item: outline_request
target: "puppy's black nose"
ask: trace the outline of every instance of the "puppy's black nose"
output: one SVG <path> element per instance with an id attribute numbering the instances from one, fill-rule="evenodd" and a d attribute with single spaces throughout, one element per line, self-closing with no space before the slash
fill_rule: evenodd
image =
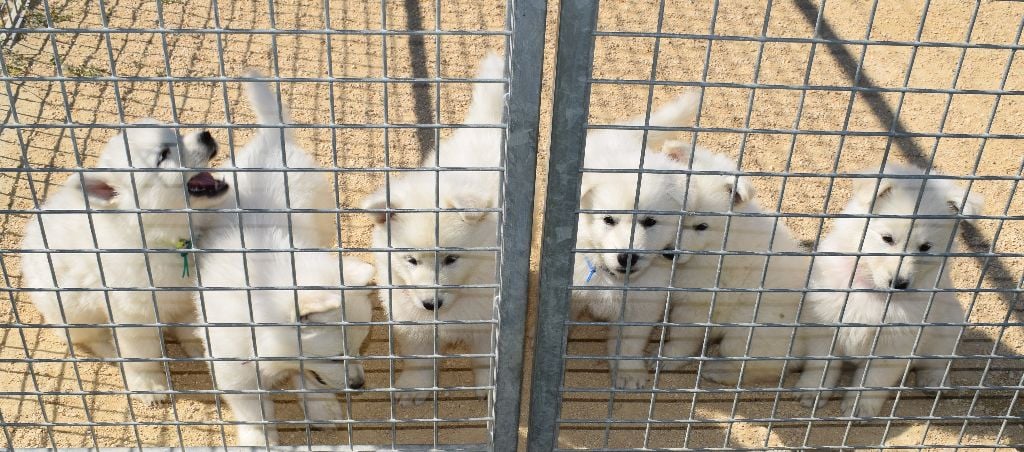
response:
<path id="1" fill-rule="evenodd" d="M 363 388 L 365 384 L 365 381 L 361 378 L 357 379 L 350 379 L 350 381 L 348 387 L 351 389 L 357 390 Z"/>
<path id="2" fill-rule="evenodd" d="M 201 144 L 210 149 L 209 158 L 213 158 L 217 152 L 217 145 L 216 141 L 211 134 L 207 131 L 203 131 L 198 135 L 198 140 Z"/>
<path id="3" fill-rule="evenodd" d="M 444 300 L 440 298 L 434 299 L 426 299 L 421 301 L 424 308 L 432 311 L 436 309 L 440 309 L 443 306 Z"/>
<path id="4" fill-rule="evenodd" d="M 639 259 L 639 255 L 634 253 L 621 253 L 617 255 L 617 260 L 620 266 L 625 267 L 628 265 L 635 265 Z"/>
<path id="5" fill-rule="evenodd" d="M 908 288 L 910 283 L 908 279 L 898 277 L 890 281 L 890 286 L 895 289 L 902 290 Z"/>

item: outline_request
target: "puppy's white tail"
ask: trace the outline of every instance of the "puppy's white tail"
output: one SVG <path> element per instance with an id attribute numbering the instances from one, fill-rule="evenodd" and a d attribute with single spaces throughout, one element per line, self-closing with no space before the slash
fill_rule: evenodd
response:
<path id="1" fill-rule="evenodd" d="M 699 108 L 700 92 L 691 91 L 681 95 L 651 113 L 648 125 L 659 127 L 678 127 L 689 126 L 694 123 Z M 648 132 L 648 147 L 658 149 L 666 141 L 679 132 L 672 131 L 652 130 Z M 644 119 L 642 116 L 632 121 L 633 125 L 644 125 Z"/>
<path id="2" fill-rule="evenodd" d="M 471 104 L 465 119 L 465 124 L 497 124 L 501 122 L 504 108 L 505 92 L 504 83 L 476 83 L 474 87 Z M 505 70 L 505 59 L 496 53 L 488 53 L 480 62 L 476 75 L 476 79 L 499 79 L 504 78 Z"/>
<path id="3" fill-rule="evenodd" d="M 257 115 L 257 123 L 263 125 L 273 125 L 290 123 L 290 119 L 287 110 L 284 106 L 283 100 L 279 101 L 277 96 L 271 89 L 270 83 L 259 81 L 247 81 L 243 85 L 251 107 Z M 248 78 L 260 78 L 264 77 L 262 73 L 254 70 L 248 70 L 244 76 Z"/>

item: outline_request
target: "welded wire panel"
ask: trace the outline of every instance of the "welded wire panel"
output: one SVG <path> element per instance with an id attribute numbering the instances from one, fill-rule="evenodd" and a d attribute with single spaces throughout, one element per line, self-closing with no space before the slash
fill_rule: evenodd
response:
<path id="1" fill-rule="evenodd" d="M 1022 276 L 1019 241 L 1021 154 L 1016 149 L 1022 134 L 1014 101 L 1020 92 L 1018 55 L 1024 12 L 1020 4 L 907 2 L 683 2 L 657 0 L 576 7 L 571 13 L 583 23 L 593 13 L 596 26 L 561 27 L 560 48 L 573 43 L 556 83 L 552 158 L 580 164 L 553 166 L 563 190 L 548 192 L 548 205 L 578 205 L 577 213 L 548 209 L 545 232 L 576 231 L 576 240 L 546 240 L 542 268 L 538 363 L 534 384 L 531 445 L 569 449 L 668 448 L 781 449 L 824 448 L 1018 448 L 1024 440 L 1019 422 L 1022 376 L 1019 290 Z M 917 308 L 964 310 L 944 320 L 933 316 L 908 322 L 897 353 L 884 333 L 900 326 L 899 322 L 868 335 L 864 352 L 838 348 L 834 329 L 809 341 L 824 346 L 825 353 L 808 353 L 799 338 L 830 315 L 858 308 L 847 305 L 814 317 L 811 297 L 877 292 L 885 312 L 898 302 L 899 278 L 878 285 L 859 277 L 834 287 L 813 282 L 809 268 L 829 265 L 828 238 L 866 184 L 866 200 L 895 196 L 867 175 L 909 164 L 929 171 L 902 176 L 903 184 L 952 187 L 962 222 L 922 251 L 920 242 L 878 252 L 871 243 L 885 243 L 885 232 L 859 230 L 842 237 L 857 268 L 870 268 L 883 257 L 895 255 L 894 275 L 935 275 L 917 263 L 927 251 L 951 280 L 916 292 Z M 921 357 L 918 362 L 950 362 L 927 377 L 903 364 L 892 382 L 871 385 L 849 363 L 830 400 L 813 409 L 800 400 L 820 385 L 797 382 L 808 356 L 883 367 L 901 357 Z M 881 211 L 873 226 L 888 220 L 927 225 L 956 217 L 948 208 L 929 217 L 934 200 L 919 187 L 902 211 Z M 877 412 L 846 410 L 840 400 L 865 388 L 890 391 Z M 956 348 L 941 352 L 922 344 L 937 325 Z M 692 144 L 727 158 L 714 164 L 693 156 Z M 967 192 L 981 200 L 976 211 L 963 210 Z M 582 178 L 578 192 L 567 191 L 566 178 Z M 760 263 L 730 274 L 739 259 Z M 765 367 L 779 367 L 771 377 L 755 381 Z M 712 241 L 699 246 L 701 234 L 718 229 Z M 690 117 L 672 107 L 694 104 Z M 548 397 L 561 400 L 558 407 L 540 406 Z M 659 181 L 681 173 L 676 186 Z M 847 325 L 878 326 L 841 317 Z M 549 367 L 557 355 L 565 369 Z"/>
<path id="2" fill-rule="evenodd" d="M 502 245 L 520 250 L 529 243 L 533 165 L 531 155 L 505 165 L 506 107 L 519 110 L 520 155 L 535 153 L 537 96 L 532 84 L 521 84 L 524 102 L 508 102 L 511 1 L 312 2 L 106 1 L 88 3 L 45 0 L 34 3 L 14 32 L 23 37 L 0 57 L 5 124 L 0 133 L 4 195 L 3 273 L 5 290 L 1 349 L 0 418 L 5 446 L 16 447 L 214 447 L 238 444 L 238 418 L 228 397 L 255 394 L 262 403 L 252 424 L 266 441 L 276 429 L 280 445 L 473 448 L 490 443 L 495 432 L 494 402 L 518 407 L 518 378 L 496 383 Z M 236 166 L 213 175 L 234 187 L 242 179 L 263 174 L 267 193 L 287 193 L 281 206 L 233 199 L 205 213 L 200 204 L 166 206 L 145 202 L 121 212 L 133 218 L 181 213 L 185 228 L 178 242 L 149 242 L 114 251 L 99 241 L 86 246 L 85 268 L 99 267 L 113 254 L 140 256 L 140 269 L 103 265 L 104 278 L 140 271 L 150 279 L 143 285 L 93 284 L 49 293 L 85 293 L 105 303 L 134 294 L 151 311 L 159 298 L 191 293 L 190 287 L 160 282 L 160 274 L 198 278 L 200 312 L 190 320 L 114 321 L 44 319 L 30 299 L 39 289 L 27 289 L 22 262 L 31 254 L 59 280 L 65 270 L 46 262 L 78 250 L 40 242 L 23 249 L 21 243 L 42 205 L 95 165 L 107 142 L 123 155 L 124 140 L 116 136 L 147 116 L 162 121 L 164 130 L 186 134 L 207 129 L 220 152 L 205 167 Z M 485 173 L 493 178 L 496 204 L 466 209 L 460 214 L 492 216 L 497 226 L 504 220 L 504 170 L 528 176 L 513 197 L 521 211 L 509 214 L 519 229 L 508 233 L 495 226 L 484 244 L 444 244 L 437 229 L 427 231 L 428 242 L 400 250 L 372 243 L 373 214 L 437 217 L 453 206 L 440 200 L 401 211 L 398 201 L 377 212 L 360 209 L 364 197 L 414 173 L 433 181 L 446 179 L 449 168 L 436 169 L 426 155 L 459 130 L 493 130 L 496 159 L 491 165 L 447 165 L 464 173 Z M 395 384 L 411 348 L 390 334 L 399 321 L 382 309 L 378 291 L 486 291 L 486 315 L 455 325 L 442 318 L 419 321 L 426 330 L 473 326 L 481 331 L 480 342 L 449 348 L 426 336 L 429 397 L 419 406 L 402 406 Z M 372 262 L 379 255 L 402 259 L 409 252 L 437 255 L 475 253 L 489 256 L 492 270 L 481 281 L 434 280 L 412 287 L 379 273 L 368 287 L 350 279 L 349 258 Z M 498 87 L 498 113 L 492 122 L 465 125 L 480 59 L 495 53 L 498 67 L 483 84 Z M 280 165 L 286 133 L 313 162 L 283 173 L 245 165 L 244 145 L 261 136 Z M 366 295 L 374 302 L 371 318 L 322 317 L 303 306 L 303 286 L 332 293 L 353 304 Z M 183 181 L 193 181 L 194 170 L 149 168 L 140 161 L 114 172 L 136 182 L 114 196 L 145 197 L 142 181 L 158 172 L 185 197 Z M 304 340 L 317 328 L 370 328 L 363 344 L 335 344 L 335 353 L 316 354 Z M 285 107 L 290 117 L 259 118 L 242 91 L 252 67 L 270 91 L 272 109 Z M 113 355 L 58 339 L 69 331 L 95 325 L 117 331 Z M 239 243 L 215 249 L 202 248 L 205 221 L 216 209 L 228 228 L 243 226 Z M 139 362 L 155 363 L 165 386 L 143 390 L 127 385 L 127 370 Z M 154 355 L 133 358 L 121 353 L 141 328 L 165 337 Z M 203 343 L 237 334 L 242 348 L 267 350 L 255 357 L 203 352 Z M 244 282 L 203 284 L 226 269 L 201 267 L 217 254 L 243 270 Z M 510 328 L 502 340 L 521 343 L 525 304 L 501 308 Z M 306 206 L 297 181 L 320 178 L 329 198 L 323 205 Z M 218 301 L 231 294 L 245 299 L 235 322 L 215 317 Z M 280 354 L 259 335 L 276 327 L 283 339 L 304 344 L 297 352 Z M 342 281 L 303 284 L 307 276 L 326 270 L 309 257 L 319 253 Z M 537 79 L 540 37 L 535 33 L 520 43 Z M 316 216 L 328 233 L 322 243 L 309 242 L 302 217 Z M 316 368 L 341 361 L 347 367 L 360 361 L 365 372 L 320 376 Z M 226 383 L 255 368 L 268 380 L 243 389 Z M 261 319 L 260 305 L 270 299 L 287 306 L 284 318 Z M 306 381 L 272 383 L 280 366 L 307 375 Z M 340 403 L 327 417 L 309 406 L 326 397 Z M 536 29 L 543 11 L 534 6 L 519 21 Z M 525 277 L 507 287 L 513 300 L 525 298 Z M 71 236 L 95 237 L 95 223 L 85 222 Z M 521 274 L 528 260 L 521 252 L 507 262 Z M 84 212 L 79 208 L 54 211 L 50 218 Z M 504 370 L 518 375 L 520 360 L 511 360 Z M 195 327 L 195 334 L 176 335 L 173 327 Z M 474 364 L 483 366 L 484 380 L 474 381 Z M 273 217 L 277 232 L 260 229 Z M 146 237 L 136 226 L 121 232 Z M 213 366 L 234 363 L 236 373 Z M 144 403 L 165 395 L 165 404 Z M 515 418 L 503 426 L 515 432 Z"/>

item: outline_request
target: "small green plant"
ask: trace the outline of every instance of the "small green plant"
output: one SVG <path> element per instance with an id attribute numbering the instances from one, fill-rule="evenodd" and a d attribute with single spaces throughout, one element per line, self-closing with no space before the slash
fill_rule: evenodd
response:
<path id="1" fill-rule="evenodd" d="M 107 74 L 106 72 L 100 69 L 94 67 L 88 64 L 81 65 L 66 65 L 64 69 L 64 74 L 76 77 L 99 77 Z"/>
<path id="2" fill-rule="evenodd" d="M 44 28 L 48 26 L 46 18 L 46 13 L 44 9 L 38 7 L 26 13 L 22 25 L 23 28 Z M 50 14 L 51 20 L 54 25 L 69 21 L 73 19 L 70 14 L 66 14 L 61 11 L 51 9 Z"/>
<path id="3" fill-rule="evenodd" d="M 30 63 L 29 58 L 4 48 L 3 52 L 3 56 L 7 71 L 10 76 L 23 76 L 27 74 Z"/>

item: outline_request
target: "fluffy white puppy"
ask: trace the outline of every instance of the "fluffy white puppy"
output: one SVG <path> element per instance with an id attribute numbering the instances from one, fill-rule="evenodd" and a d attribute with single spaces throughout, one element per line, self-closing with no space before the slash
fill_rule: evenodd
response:
<path id="1" fill-rule="evenodd" d="M 206 207 L 218 201 L 228 190 L 227 184 L 208 173 L 190 169 L 207 167 L 218 146 L 210 134 L 205 131 L 182 137 L 167 127 L 128 128 L 107 143 L 95 168 L 99 170 L 72 175 L 40 208 L 39 216 L 28 221 L 22 248 L 35 251 L 22 254 L 23 288 L 32 289 L 31 298 L 48 324 L 145 324 L 192 321 L 191 289 L 194 285 L 195 269 L 180 250 L 191 248 L 190 241 L 198 231 L 190 231 L 189 214 L 181 211 L 187 207 Z M 61 340 L 84 347 L 103 358 L 161 358 L 161 331 L 155 327 L 117 327 L 115 348 L 109 328 L 53 328 Z M 136 361 L 122 363 L 128 391 L 167 391 L 166 376 L 159 362 Z M 135 394 L 137 399 L 150 403 L 166 399 L 165 393 Z M 135 209 L 171 210 L 138 214 Z M 38 250 L 83 251 L 79 252 L 42 253 Z M 153 119 L 138 124 L 159 125 Z M 151 287 L 170 290 L 144 291 Z M 142 249 L 157 250 L 150 252 L 133 251 Z M 121 171 L 101 172 L 107 168 Z"/>
<path id="2" fill-rule="evenodd" d="M 422 323 L 393 326 L 393 334 L 404 356 L 431 355 L 435 353 L 435 333 L 438 339 L 437 350 L 454 343 L 465 342 L 474 354 L 491 354 L 492 326 L 485 323 L 430 325 L 435 321 L 491 321 L 494 317 L 494 288 L 458 288 L 454 285 L 496 285 L 496 252 L 470 249 L 497 247 L 497 213 L 483 210 L 499 208 L 500 181 L 497 172 L 444 170 L 438 173 L 423 171 L 392 178 L 387 186 L 368 196 L 361 206 L 375 211 L 369 214 L 374 222 L 373 247 L 392 250 L 375 253 L 380 284 L 397 287 L 381 289 L 379 294 L 390 321 Z M 500 128 L 460 128 L 439 144 L 439 149 L 424 159 L 423 168 L 466 167 L 498 167 L 501 161 L 502 135 Z M 471 104 L 464 122 L 468 124 L 500 124 L 504 109 L 504 85 L 499 83 L 476 83 Z M 406 359 L 394 385 L 399 388 L 434 388 L 434 368 L 431 359 Z M 504 58 L 491 54 L 481 62 L 476 78 L 496 79 L 504 76 Z M 476 358 L 473 364 L 477 387 L 491 385 L 489 358 Z M 429 391 L 402 391 L 395 398 L 403 405 L 422 403 L 429 395 Z M 386 212 L 387 209 L 437 209 L 457 209 L 447 212 Z"/>
<path id="3" fill-rule="evenodd" d="M 673 294 L 671 323 L 778 324 L 795 323 L 810 269 L 808 256 L 781 256 L 774 253 L 805 253 L 781 219 L 766 215 L 755 198 L 755 190 L 747 178 L 720 174 L 695 174 L 690 177 L 684 217 L 676 262 L 675 287 L 717 290 L 679 291 Z M 756 357 L 785 357 L 791 354 L 791 341 L 795 350 L 800 350 L 800 337 L 794 337 L 793 327 L 763 325 L 755 327 L 726 325 L 711 327 L 678 327 L 670 329 L 668 342 L 663 351 L 665 356 L 674 358 L 695 356 L 701 352 L 706 336 L 712 343 L 718 342 L 718 356 L 729 358 Z M 779 382 L 785 361 L 780 359 L 718 360 L 705 362 L 701 372 L 702 377 L 719 383 L 736 385 L 742 373 L 744 383 Z M 731 158 L 680 142 L 668 142 L 664 150 L 684 164 L 692 158 L 692 168 L 696 171 L 736 172 L 737 164 Z M 679 367 L 685 361 L 668 361 L 665 366 L 667 370 Z M 786 289 L 778 292 L 757 292 L 762 289 Z"/>
<path id="4" fill-rule="evenodd" d="M 844 255 L 817 257 L 814 262 L 812 288 L 843 290 L 838 292 L 813 292 L 809 293 L 805 321 L 878 325 L 866 326 L 809 329 L 808 356 L 939 356 L 954 354 L 959 327 L 886 325 L 906 323 L 964 322 L 964 314 L 954 293 L 930 291 L 951 288 L 950 270 L 941 254 L 956 250 L 955 233 L 959 221 L 958 214 L 977 215 L 982 205 L 981 199 L 948 179 L 884 177 L 924 174 L 919 168 L 887 166 L 882 178 L 860 178 L 855 182 L 852 197 L 843 214 L 897 215 L 901 217 L 863 218 L 838 218 L 817 251 Z M 918 386 L 941 387 L 949 359 L 853 359 L 857 369 L 852 386 L 872 388 L 897 386 L 908 367 L 916 370 Z M 808 361 L 797 385 L 803 388 L 836 387 L 839 378 L 840 360 Z M 887 390 L 846 392 L 842 405 L 844 412 L 857 416 L 877 416 L 889 395 Z M 829 393 L 806 392 L 800 397 L 805 405 L 826 402 Z M 915 215 L 949 217 L 914 219 Z M 834 349 L 829 348 L 836 337 Z"/>
<path id="5" fill-rule="evenodd" d="M 364 386 L 362 366 L 354 361 L 369 330 L 372 306 L 367 289 L 343 290 L 350 287 L 366 285 L 373 276 L 372 266 L 354 258 L 341 258 L 337 252 L 304 251 L 300 249 L 331 247 L 337 230 L 333 213 L 251 213 L 214 215 L 201 247 L 211 250 L 236 249 L 263 250 L 240 253 L 211 252 L 200 255 L 201 280 L 205 287 L 239 289 L 206 291 L 195 298 L 202 317 L 213 326 L 201 334 L 211 358 L 216 388 L 230 392 L 222 395 L 238 422 L 273 421 L 274 406 L 269 396 L 237 391 L 267 389 L 289 378 L 298 389 L 321 391 L 315 394 L 303 394 L 301 402 L 309 421 L 343 419 L 344 408 L 331 390 Z M 279 129 L 263 127 L 239 155 L 233 167 L 241 169 L 283 169 L 271 172 L 235 171 L 237 199 L 233 196 L 225 206 L 246 209 L 332 209 L 335 205 L 329 183 L 322 173 L 284 169 L 316 169 L 316 162 Z M 277 107 L 277 100 L 264 83 L 248 82 L 245 88 L 261 125 L 278 125 L 289 120 Z M 245 445 L 277 444 L 277 430 L 273 425 L 244 424 L 238 425 L 238 444 Z M 292 324 L 287 326 L 249 326 L 248 323 Z M 279 288 L 282 290 L 242 290 L 248 288 Z"/>
<path id="6" fill-rule="evenodd" d="M 623 291 L 623 288 L 644 288 L 667 287 L 671 285 L 671 261 L 661 257 L 661 250 L 674 248 L 685 195 L 685 176 L 677 173 L 588 172 L 582 176 L 580 208 L 585 211 L 651 211 L 643 213 L 581 213 L 578 218 L 577 248 L 583 250 L 575 255 L 573 284 L 582 288 L 573 291 L 571 316 L 578 319 L 586 313 L 597 320 L 613 323 L 607 334 L 607 354 L 621 359 L 610 360 L 613 383 L 616 388 L 639 388 L 646 384 L 648 374 L 643 354 L 654 325 L 613 326 L 618 322 L 658 322 L 664 318 L 668 291 L 646 290 Z M 641 166 L 641 152 L 644 148 L 643 132 L 639 130 L 602 129 L 590 132 L 587 137 L 584 167 L 590 170 L 638 170 Z M 682 126 L 690 123 L 696 110 L 697 98 L 695 94 L 687 94 L 658 109 L 648 118 L 651 126 Z M 687 169 L 677 161 L 653 150 L 670 136 L 671 132 L 652 130 L 648 132 L 643 170 L 671 170 L 680 172 Z M 635 125 L 643 125 L 643 117 L 631 121 Z"/>

